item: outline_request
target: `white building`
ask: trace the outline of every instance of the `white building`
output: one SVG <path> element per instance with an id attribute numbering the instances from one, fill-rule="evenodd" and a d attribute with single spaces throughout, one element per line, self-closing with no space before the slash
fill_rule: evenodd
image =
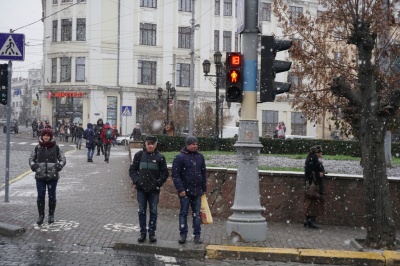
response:
<path id="1" fill-rule="evenodd" d="M 96 122 L 99 117 L 120 128 L 123 134 L 130 133 L 136 123 L 145 119 L 146 112 L 140 102 L 157 98 L 157 89 L 161 86 L 165 91 L 165 84 L 169 81 L 176 90 L 175 102 L 187 103 L 189 99 L 190 82 L 194 82 L 195 98 L 195 105 L 203 101 L 215 102 L 215 89 L 212 83 L 204 78 L 202 63 L 206 58 L 212 62 L 211 74 L 215 73 L 213 55 L 215 51 L 221 51 L 225 62 L 225 51 L 240 51 L 240 36 L 236 32 L 236 0 L 187 0 L 177 1 L 143 0 L 42 0 L 44 15 L 44 55 L 43 86 L 40 92 L 42 116 L 49 118 L 53 125 L 59 120 L 82 121 L 85 126 L 87 122 Z M 259 120 L 260 136 L 272 135 L 272 131 L 279 121 L 285 121 L 288 134 L 316 135 L 316 131 L 312 124 L 306 122 L 301 113 L 294 112 L 287 101 L 258 104 L 257 115 Z M 283 37 L 271 11 L 271 1 L 260 0 L 262 34 Z M 293 12 L 316 12 L 317 6 L 314 0 L 293 3 Z M 192 25 L 199 25 L 194 32 L 194 80 L 190 80 L 190 48 Z M 230 109 L 233 119 L 228 126 L 234 126 L 239 122 L 240 104 L 233 102 Z M 123 106 L 132 107 L 132 116 L 121 116 Z M 277 75 L 277 80 L 286 81 L 287 74 Z M 191 25 L 193 2 L 195 3 L 195 19 Z M 281 53 L 284 58 L 288 52 Z M 222 87 L 220 94 L 225 93 Z"/>

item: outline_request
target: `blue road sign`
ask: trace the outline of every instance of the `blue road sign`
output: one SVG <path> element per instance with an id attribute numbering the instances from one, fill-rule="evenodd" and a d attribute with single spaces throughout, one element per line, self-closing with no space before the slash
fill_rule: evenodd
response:
<path id="1" fill-rule="evenodd" d="M 132 106 L 122 106 L 122 116 L 132 116 Z"/>
<path id="2" fill-rule="evenodd" d="M 24 34 L 4 33 L 0 33 L 0 60 L 22 61 L 24 61 L 24 58 L 25 38 Z"/>

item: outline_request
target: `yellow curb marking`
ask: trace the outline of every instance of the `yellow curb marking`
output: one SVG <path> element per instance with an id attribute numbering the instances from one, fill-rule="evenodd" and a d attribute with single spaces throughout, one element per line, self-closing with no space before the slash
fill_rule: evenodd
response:
<path id="1" fill-rule="evenodd" d="M 292 258 L 292 260 L 298 261 L 299 256 L 299 252 L 295 249 L 274 248 L 258 247 L 235 246 L 217 245 L 207 245 L 206 248 L 207 258 L 212 259 L 217 259 L 226 258 L 227 253 L 232 253 L 232 255 L 236 255 L 240 256 L 240 253 L 256 254 L 260 254 L 261 253 L 271 255 L 271 256 L 276 255 L 287 255 Z M 247 256 L 244 254 L 243 255 Z"/>
<path id="2" fill-rule="evenodd" d="M 359 252 L 355 251 L 337 250 L 324 250 L 304 249 L 299 249 L 300 255 L 301 256 L 310 256 L 336 258 L 344 258 L 365 259 L 380 260 L 384 261 L 385 260 L 382 254 L 374 252 Z"/>
<path id="3" fill-rule="evenodd" d="M 384 250 L 383 255 L 386 259 L 386 266 L 393 266 L 400 265 L 400 252 L 390 251 L 385 251 Z"/>

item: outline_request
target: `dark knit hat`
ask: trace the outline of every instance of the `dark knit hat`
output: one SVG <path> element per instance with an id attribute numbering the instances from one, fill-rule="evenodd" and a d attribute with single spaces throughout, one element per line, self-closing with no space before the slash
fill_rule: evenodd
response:
<path id="1" fill-rule="evenodd" d="M 47 135 L 50 136 L 51 140 L 53 137 L 53 133 L 51 128 L 45 128 L 41 130 L 41 136 Z"/>
<path id="2" fill-rule="evenodd" d="M 312 147 L 311 147 L 310 151 L 313 153 L 317 153 L 322 152 L 322 148 L 321 145 L 316 145 Z"/>
<path id="3" fill-rule="evenodd" d="M 186 146 L 188 146 L 194 143 L 198 143 L 198 139 L 196 137 L 192 136 L 188 136 L 186 139 L 185 144 L 186 142 Z"/>
<path id="4" fill-rule="evenodd" d="M 146 136 L 145 141 L 147 141 L 157 143 L 158 141 L 157 137 L 153 136 Z"/>

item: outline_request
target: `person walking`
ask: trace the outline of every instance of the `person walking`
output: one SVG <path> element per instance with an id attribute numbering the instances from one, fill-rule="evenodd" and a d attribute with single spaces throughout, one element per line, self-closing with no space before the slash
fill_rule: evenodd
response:
<path id="1" fill-rule="evenodd" d="M 153 136 L 147 136 L 145 140 L 145 148 L 142 150 L 135 153 L 132 163 L 129 169 L 129 174 L 132 181 L 136 186 L 137 194 L 137 199 L 139 206 L 138 217 L 139 215 L 140 235 L 137 242 L 145 242 L 147 231 L 148 233 L 150 242 L 156 242 L 157 240 L 155 233 L 157 226 L 157 220 L 158 214 L 157 210 L 159 199 L 159 195 L 161 187 L 166 181 L 169 175 L 165 157 L 158 151 L 157 146 L 158 139 Z M 149 218 L 148 229 L 146 229 L 146 223 L 147 219 L 146 215 L 147 211 L 147 204 L 149 207 Z"/>
<path id="2" fill-rule="evenodd" d="M 68 141 L 70 134 L 70 125 L 67 123 L 65 123 L 64 126 L 64 141 L 67 142 L 68 142 Z"/>
<path id="3" fill-rule="evenodd" d="M 78 149 L 81 150 L 82 141 L 83 133 L 84 135 L 84 130 L 81 123 L 78 123 L 80 124 L 76 127 L 75 131 L 76 145 L 77 150 Z"/>
<path id="4" fill-rule="evenodd" d="M 100 156 L 100 149 L 102 153 L 103 156 L 104 154 L 104 149 L 101 137 L 101 133 L 103 129 L 104 126 L 102 118 L 98 119 L 97 123 L 94 129 L 96 136 L 95 143 L 97 147 L 97 156 Z"/>
<path id="5" fill-rule="evenodd" d="M 109 163 L 110 152 L 111 150 L 111 146 L 115 138 L 116 138 L 114 130 L 113 130 L 108 122 L 104 125 L 100 136 L 101 138 L 101 142 L 103 143 L 104 149 L 105 162 L 108 163 Z"/>
<path id="6" fill-rule="evenodd" d="M 118 127 L 114 125 L 113 128 L 115 135 L 115 139 L 113 141 L 112 145 L 115 146 L 116 144 L 116 138 L 120 136 L 118 135 L 120 135 L 118 129 L 116 128 Z"/>
<path id="7" fill-rule="evenodd" d="M 130 139 L 134 138 L 132 139 L 135 141 L 140 141 L 141 139 L 141 134 L 140 123 L 136 123 L 136 125 L 132 132 L 130 136 Z"/>
<path id="8" fill-rule="evenodd" d="M 319 227 L 315 225 L 316 217 L 321 215 L 324 213 L 324 209 L 325 201 L 323 196 L 324 194 L 323 178 L 325 177 L 325 172 L 324 167 L 322 161 L 322 148 L 320 145 L 312 146 L 305 162 L 305 169 L 304 184 L 305 188 L 306 188 L 314 182 L 316 186 L 316 190 L 313 194 L 305 193 L 304 206 L 304 213 L 305 217 L 304 226 L 309 228 L 316 229 Z"/>
<path id="9" fill-rule="evenodd" d="M 87 123 L 87 128 L 84 132 L 83 134 L 83 138 L 86 139 L 87 157 L 87 162 L 93 162 L 93 157 L 96 145 L 95 144 L 96 134 L 93 128 L 93 124 L 91 123 Z"/>
<path id="10" fill-rule="evenodd" d="M 32 152 L 29 161 L 30 168 L 35 174 L 37 193 L 37 205 L 39 216 L 36 223 L 39 225 L 43 224 L 45 213 L 45 204 L 46 188 L 48 192 L 49 209 L 48 222 L 49 224 L 54 223 L 54 215 L 57 201 L 56 194 L 57 183 L 60 177 L 59 173 L 66 164 L 66 158 L 63 152 L 53 140 L 53 131 L 49 128 L 42 129 L 39 143 Z"/>
<path id="11" fill-rule="evenodd" d="M 187 219 L 189 207 L 190 205 L 192 210 L 194 242 L 197 244 L 201 244 L 202 242 L 200 237 L 201 233 L 200 215 L 201 197 L 207 190 L 207 181 L 205 160 L 203 155 L 198 150 L 198 141 L 196 137 L 192 136 L 188 136 L 185 141 L 186 145 L 176 157 L 174 158 L 172 166 L 172 176 L 175 187 L 178 193 L 180 202 L 179 225 L 180 234 L 179 243 L 182 244 L 186 242 L 188 231 Z"/>
<path id="12" fill-rule="evenodd" d="M 71 142 L 75 144 L 76 144 L 77 140 L 76 135 L 76 130 L 78 127 L 76 123 L 71 123 L 70 130 L 71 138 Z"/>
<path id="13" fill-rule="evenodd" d="M 32 129 L 32 134 L 34 139 L 37 135 L 38 125 L 37 119 L 35 118 L 32 123 L 31 125 Z"/>

